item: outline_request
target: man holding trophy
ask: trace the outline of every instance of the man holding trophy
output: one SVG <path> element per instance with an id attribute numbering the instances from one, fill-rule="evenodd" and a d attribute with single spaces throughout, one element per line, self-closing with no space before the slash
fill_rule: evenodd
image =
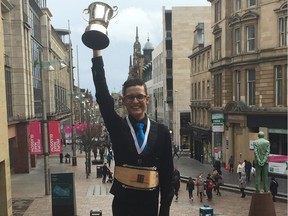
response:
<path id="1" fill-rule="evenodd" d="M 169 216 L 170 207 L 173 197 L 173 189 L 172 184 L 173 168 L 172 147 L 170 135 L 167 127 L 149 119 L 146 113 L 147 106 L 150 100 L 145 83 L 139 79 L 131 79 L 126 81 L 123 85 L 122 91 L 123 95 L 122 101 L 128 112 L 128 116 L 124 118 L 120 117 L 114 109 L 114 101 L 109 92 L 105 76 L 104 65 L 100 50 L 106 48 L 109 44 L 109 40 L 105 32 L 102 27 L 107 28 L 109 19 L 113 18 L 113 10 L 109 5 L 99 2 L 91 3 L 88 9 L 90 14 L 90 18 L 89 25 L 82 37 L 83 43 L 90 48 L 93 49 L 92 70 L 93 79 L 96 91 L 96 97 L 105 125 L 109 132 L 111 138 L 115 161 L 114 180 L 110 191 L 114 196 L 112 207 L 113 216 Z M 160 211 L 159 208 L 159 193 L 160 195 Z"/>

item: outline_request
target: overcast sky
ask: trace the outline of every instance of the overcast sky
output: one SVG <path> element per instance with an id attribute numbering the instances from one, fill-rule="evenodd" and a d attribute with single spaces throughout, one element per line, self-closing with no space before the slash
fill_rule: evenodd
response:
<path id="1" fill-rule="evenodd" d="M 136 29 L 138 25 L 139 40 L 141 45 L 142 50 L 149 34 L 150 41 L 155 48 L 162 40 L 162 6 L 166 9 L 170 9 L 175 6 L 208 6 L 211 4 L 206 0 L 147 0 L 143 1 L 139 0 L 110 0 L 104 2 L 112 7 L 117 5 L 118 9 L 118 13 L 110 22 L 108 28 L 108 36 L 110 40 L 110 44 L 102 53 L 104 60 L 106 76 L 110 92 L 115 89 L 117 92 L 121 90 L 123 82 L 127 79 L 129 68 L 129 61 L 130 57 L 133 53 L 133 45 L 135 41 Z M 78 85 L 78 78 L 77 73 L 79 70 L 79 75 L 80 87 L 87 89 L 94 95 L 95 91 L 92 79 L 91 70 L 91 64 L 92 50 L 87 47 L 82 43 L 81 38 L 88 24 L 89 15 L 83 14 L 83 10 L 87 8 L 94 1 L 82 0 L 71 0 L 67 1 L 61 0 L 47 0 L 47 6 L 52 14 L 52 24 L 55 29 L 68 29 L 68 23 L 70 23 L 71 37 L 72 45 L 74 50 L 73 54 L 74 58 L 73 66 L 75 66 L 74 73 L 75 85 Z M 76 51 L 78 46 L 78 56 Z"/>

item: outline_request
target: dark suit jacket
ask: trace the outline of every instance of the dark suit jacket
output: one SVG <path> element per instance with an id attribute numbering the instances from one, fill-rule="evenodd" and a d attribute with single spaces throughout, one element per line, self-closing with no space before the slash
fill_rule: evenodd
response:
<path id="1" fill-rule="evenodd" d="M 151 120 L 151 126 L 147 144 L 144 150 L 141 154 L 138 154 L 126 119 L 119 116 L 114 109 L 114 101 L 109 92 L 106 81 L 102 57 L 97 57 L 92 59 L 93 67 L 92 65 L 93 78 L 96 90 L 96 98 L 106 127 L 109 133 L 112 143 L 114 154 L 115 165 L 120 166 L 124 164 L 149 167 L 156 166 L 159 173 L 159 187 L 154 190 L 137 190 L 124 188 L 120 182 L 115 179 L 110 192 L 116 196 L 120 196 L 128 200 L 132 204 L 140 199 L 146 202 L 149 201 L 153 202 L 158 201 L 159 193 L 159 188 L 161 192 L 161 205 L 170 206 L 173 196 L 172 177 L 174 168 L 172 154 L 172 147 L 170 135 L 168 128 L 162 124 L 160 124 Z M 133 118 L 130 115 L 129 118 Z"/>

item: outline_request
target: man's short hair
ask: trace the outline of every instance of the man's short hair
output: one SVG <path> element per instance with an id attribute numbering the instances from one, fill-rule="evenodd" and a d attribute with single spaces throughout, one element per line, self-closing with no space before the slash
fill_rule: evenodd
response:
<path id="1" fill-rule="evenodd" d="M 132 86 L 144 86 L 145 93 L 146 95 L 148 94 L 147 89 L 147 87 L 145 83 L 142 79 L 136 78 L 132 78 L 134 79 L 129 79 L 125 81 L 122 87 L 122 93 L 124 97 L 126 93 L 126 89 Z"/>

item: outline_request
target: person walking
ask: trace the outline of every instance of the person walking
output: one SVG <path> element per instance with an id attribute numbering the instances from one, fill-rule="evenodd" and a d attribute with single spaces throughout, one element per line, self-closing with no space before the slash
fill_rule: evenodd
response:
<path id="1" fill-rule="evenodd" d="M 245 194 L 246 182 L 246 174 L 243 170 L 243 172 L 241 172 L 241 176 L 239 180 L 239 189 L 240 189 L 242 196 L 241 194 L 241 198 L 243 198 L 247 195 Z"/>
<path id="2" fill-rule="evenodd" d="M 107 162 L 110 169 L 112 158 L 112 151 L 109 151 L 106 158 L 107 160 Z"/>
<path id="3" fill-rule="evenodd" d="M 100 50 L 93 50 L 92 67 L 92 72 L 93 80 L 96 92 L 96 99 L 99 106 L 102 117 L 111 139 L 113 153 L 113 157 L 115 165 L 114 172 L 114 179 L 109 193 L 114 195 L 112 203 L 112 212 L 113 216 L 133 215 L 142 216 L 168 216 L 170 211 L 170 207 L 173 197 L 173 188 L 172 181 L 174 165 L 172 155 L 172 146 L 171 137 L 167 126 L 154 121 L 147 116 L 146 112 L 150 99 L 145 82 L 143 80 L 136 78 L 129 79 L 124 82 L 122 90 L 122 104 L 126 108 L 128 115 L 124 117 L 119 116 L 114 107 L 114 100 L 109 91 L 105 76 L 104 63 Z M 134 182 L 130 180 L 136 176 L 138 176 Z"/>
<path id="4" fill-rule="evenodd" d="M 273 202 L 276 202 L 276 197 L 275 197 L 277 194 L 279 184 L 278 183 L 276 179 L 274 178 L 276 177 L 272 177 L 270 183 L 270 191 L 272 195 L 273 199 Z"/>
<path id="5" fill-rule="evenodd" d="M 203 200 L 204 184 L 203 174 L 202 173 L 197 177 L 196 181 L 197 191 L 197 196 L 199 193 L 200 201 L 201 203 Z"/>
<path id="6" fill-rule="evenodd" d="M 234 169 L 234 159 L 232 155 L 231 155 L 228 162 L 229 166 L 229 173 L 232 173 L 233 175 Z"/>
<path id="7" fill-rule="evenodd" d="M 178 153 L 179 151 L 177 146 L 175 145 L 174 144 L 173 153 L 173 159 L 175 155 L 176 156 L 179 158 L 180 157 Z"/>
<path id="8" fill-rule="evenodd" d="M 193 193 L 195 186 L 195 184 L 193 178 L 190 176 L 188 179 L 188 181 L 186 185 L 186 189 L 188 192 L 189 199 L 193 201 Z"/>
<path id="9" fill-rule="evenodd" d="M 178 169 L 176 168 L 174 168 L 173 177 L 173 182 L 174 194 L 176 198 L 176 201 L 178 201 L 178 197 L 180 186 L 180 173 Z"/>
<path id="10" fill-rule="evenodd" d="M 222 184 L 223 180 L 221 174 L 219 174 L 219 173 L 215 168 L 212 175 L 212 179 L 213 178 L 215 184 L 214 189 L 215 192 L 216 190 L 216 195 L 217 195 L 221 196 L 220 187 Z"/>
<path id="11" fill-rule="evenodd" d="M 237 172 L 239 176 L 239 180 L 241 178 L 241 174 L 243 170 L 244 171 L 242 164 L 241 160 L 240 162 L 239 160 L 237 168 Z"/>
<path id="12" fill-rule="evenodd" d="M 210 175 L 208 175 L 207 178 L 207 184 L 206 188 L 207 200 L 210 201 L 212 200 L 212 191 L 215 185 L 214 186 L 214 182 Z"/>
<path id="13" fill-rule="evenodd" d="M 107 168 L 107 163 L 104 163 L 102 169 L 102 183 L 106 183 L 106 178 L 108 174 L 109 176 L 110 171 L 108 167 Z"/>
<path id="14" fill-rule="evenodd" d="M 247 181 L 248 182 L 250 182 L 250 178 L 251 174 L 252 165 L 250 161 L 245 161 L 245 170 Z"/>

